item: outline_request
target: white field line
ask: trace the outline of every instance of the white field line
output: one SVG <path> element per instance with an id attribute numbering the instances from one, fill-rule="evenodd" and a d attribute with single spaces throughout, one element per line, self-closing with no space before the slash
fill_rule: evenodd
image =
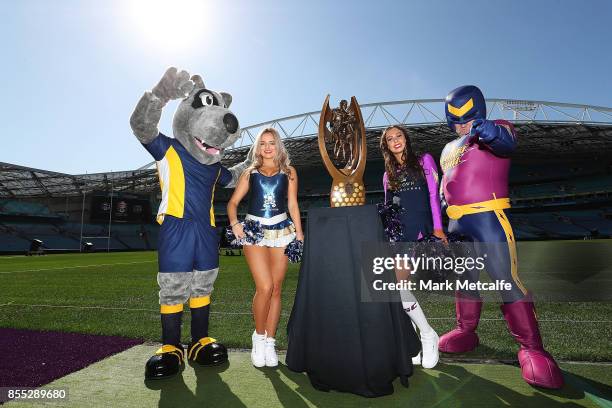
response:
<path id="1" fill-rule="evenodd" d="M 86 310 L 107 310 L 130 311 L 143 311 L 150 312 L 159 313 L 159 309 L 135 308 L 110 307 L 102 306 L 89 306 L 67 305 L 59 305 L 37 304 L 26 304 L 10 302 L 4 304 L 0 304 L 0 307 L 12 306 L 31 307 L 58 308 L 64 308 Z M 235 315 L 251 315 L 251 312 L 221 312 L 211 311 L 212 314 Z M 187 307 L 184 311 L 190 311 Z"/>
<path id="2" fill-rule="evenodd" d="M 551 322 L 574 323 L 612 323 L 612 320 L 578 320 L 556 319 L 546 319 L 538 318 L 538 322 Z M 454 316 L 450 318 L 442 317 L 428 317 L 427 320 L 455 320 Z M 505 319 L 501 318 L 480 318 L 479 321 L 505 321 Z"/>
<path id="3" fill-rule="evenodd" d="M 159 313 L 159 309 L 133 308 L 112 307 L 100 306 L 59 305 L 39 304 L 28 304 L 9 302 L 8 303 L 0 304 L 0 307 L 16 306 L 25 307 L 65 308 L 87 310 L 109 310 L 132 311 L 143 311 Z M 554 319 L 538 319 L 539 322 L 577 323 L 612 323 L 612 320 L 576 320 Z M 251 315 L 251 312 L 227 312 L 211 311 L 212 314 L 227 315 Z M 455 320 L 455 317 L 428 317 L 428 320 Z M 504 321 L 504 318 L 481 318 L 480 321 Z M 282 313 L 282 316 L 289 317 L 288 313 Z M 189 310 L 189 308 L 185 308 L 185 312 Z"/>
<path id="4" fill-rule="evenodd" d="M 106 266 L 127 265 L 137 264 L 150 263 L 157 262 L 157 260 L 151 260 L 147 261 L 140 261 L 126 262 L 114 263 L 98 264 L 82 265 L 61 267 L 47 268 L 35 269 L 12 271 L 0 272 L 0 274 L 9 274 L 25 272 L 33 272 L 46 271 L 57 270 L 74 269 L 81 268 L 102 267 Z"/>

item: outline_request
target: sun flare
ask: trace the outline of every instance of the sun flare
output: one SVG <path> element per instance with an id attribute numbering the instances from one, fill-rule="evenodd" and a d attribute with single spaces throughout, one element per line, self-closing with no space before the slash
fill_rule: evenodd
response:
<path id="1" fill-rule="evenodd" d="M 211 33 L 212 19 L 207 12 L 207 2 L 203 0 L 127 0 L 126 5 L 129 18 L 130 30 L 149 44 L 161 50 L 175 49 L 180 50 L 202 44 Z"/>

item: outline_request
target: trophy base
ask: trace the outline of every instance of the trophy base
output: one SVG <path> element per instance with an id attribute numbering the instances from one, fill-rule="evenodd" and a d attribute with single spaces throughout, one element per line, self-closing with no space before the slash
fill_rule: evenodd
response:
<path id="1" fill-rule="evenodd" d="M 366 260 L 362 258 L 362 246 L 364 242 L 382 242 L 384 238 L 383 228 L 375 205 L 340 208 L 314 208 L 309 211 L 306 228 L 306 239 L 295 300 L 288 326 L 288 348 L 286 360 L 289 369 L 298 372 L 306 372 L 315 388 L 322 390 L 334 390 L 352 393 L 368 397 L 376 397 L 393 393 L 393 382 L 397 377 L 406 378 L 413 373 L 412 357 L 420 351 L 420 341 L 400 302 L 364 302 L 359 294 L 362 281 L 361 267 Z"/>
<path id="2" fill-rule="evenodd" d="M 362 181 L 346 181 L 336 182 L 334 179 L 330 195 L 330 206 L 333 207 L 360 206 L 365 205 L 365 187 Z"/>

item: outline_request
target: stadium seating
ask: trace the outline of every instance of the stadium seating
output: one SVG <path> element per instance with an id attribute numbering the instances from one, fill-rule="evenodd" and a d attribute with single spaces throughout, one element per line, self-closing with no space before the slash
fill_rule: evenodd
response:
<path id="1" fill-rule="evenodd" d="M 0 214 L 5 215 L 23 215 L 35 217 L 38 216 L 47 217 L 56 215 L 51 213 L 47 206 L 41 203 L 28 201 L 14 200 L 0 200 Z"/>
<path id="2" fill-rule="evenodd" d="M 81 237 L 81 223 L 57 221 L 51 223 L 5 220 L 0 220 L 0 252 L 13 252 L 28 251 L 32 239 L 40 239 L 43 243 L 43 249 L 55 251 L 61 250 L 66 251 L 78 251 Z M 140 250 L 153 249 L 157 248 L 158 225 L 154 224 L 143 226 L 136 224 L 111 224 L 111 236 L 109 241 L 108 232 L 108 225 L 84 223 L 82 229 L 84 242 L 93 242 L 95 250 Z"/>
<path id="3" fill-rule="evenodd" d="M 30 249 L 30 241 L 10 234 L 4 233 L 0 233 L 0 248 L 1 252 L 24 252 Z"/>
<path id="4" fill-rule="evenodd" d="M 595 162 L 578 165 L 547 164 L 519 165 L 512 166 L 510 193 L 513 210 L 508 211 L 517 240 L 557 239 L 612 238 L 612 175 L 606 163 Z M 69 206 L 62 203 L 54 208 L 67 209 L 64 217 L 52 212 L 46 204 L 32 199 L 1 199 L 0 204 L 0 253 L 18 252 L 28 250 L 32 239 L 41 239 L 46 250 L 79 250 L 81 235 L 85 241 L 94 243 L 96 250 L 144 250 L 158 248 L 159 225 L 152 219 L 150 223 L 142 225 L 113 223 L 109 240 L 107 223 L 81 223 L 72 209 L 72 219 L 68 222 Z M 299 169 L 300 184 L 299 199 L 301 215 L 304 220 L 310 209 L 329 206 L 330 179 L 323 166 Z M 370 164 L 364 178 L 366 186 L 366 202 L 372 205 L 383 201 L 383 193 L 381 183 L 382 163 L 375 161 Z M 218 189 L 215 196 L 214 210 L 217 218 L 217 226 L 222 228 L 228 225 L 226 206 L 233 189 Z M 245 199 L 237 210 L 242 217 L 246 213 L 248 203 Z M 158 195 L 151 200 L 159 200 Z"/>

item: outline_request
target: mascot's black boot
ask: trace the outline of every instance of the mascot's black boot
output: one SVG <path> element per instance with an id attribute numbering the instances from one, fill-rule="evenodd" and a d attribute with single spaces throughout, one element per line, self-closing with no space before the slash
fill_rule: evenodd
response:
<path id="1" fill-rule="evenodd" d="M 180 342 L 182 314 L 182 304 L 180 305 L 162 305 L 161 310 L 162 340 L 163 345 L 147 362 L 145 368 L 145 380 L 151 380 L 168 378 L 178 374 L 184 362 L 184 350 Z"/>
<path id="2" fill-rule="evenodd" d="M 181 345 L 176 346 L 172 345 L 163 345 L 147 362 L 145 368 L 145 379 L 148 380 L 163 379 L 171 377 L 179 373 L 180 369 L 184 362 L 184 351 Z"/>
<path id="3" fill-rule="evenodd" d="M 222 344 L 218 343 L 214 338 L 209 337 L 205 337 L 197 341 L 190 344 L 187 351 L 189 360 L 204 366 L 212 366 L 222 364 L 229 360 L 226 347 Z"/>
<path id="4" fill-rule="evenodd" d="M 208 336 L 208 328 L 210 309 L 210 300 L 208 296 L 201 298 L 190 299 L 191 315 L 191 330 L 192 342 L 189 346 L 187 352 L 189 360 L 204 366 L 209 366 L 218 365 L 224 363 L 228 360 L 227 350 L 225 346 L 217 342 L 215 339 Z"/>

